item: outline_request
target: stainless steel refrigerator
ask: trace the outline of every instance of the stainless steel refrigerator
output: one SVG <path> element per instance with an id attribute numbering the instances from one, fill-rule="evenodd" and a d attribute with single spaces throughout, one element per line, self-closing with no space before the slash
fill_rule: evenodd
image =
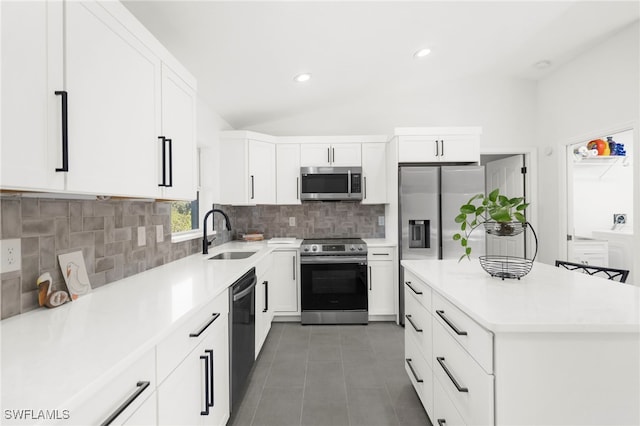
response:
<path id="1" fill-rule="evenodd" d="M 447 166 L 402 165 L 399 169 L 399 243 L 401 260 L 416 259 L 458 259 L 464 252 L 459 242 L 452 239 L 453 235 L 461 230 L 459 226 L 453 219 L 459 214 L 459 208 L 474 195 L 485 191 L 484 174 L 484 166 L 465 165 Z M 471 234 L 470 244 L 473 248 L 472 259 L 484 254 L 485 245 L 484 233 L 477 230 Z M 402 267 L 400 267 L 400 285 L 399 304 L 400 322 L 404 325 L 404 280 Z"/>

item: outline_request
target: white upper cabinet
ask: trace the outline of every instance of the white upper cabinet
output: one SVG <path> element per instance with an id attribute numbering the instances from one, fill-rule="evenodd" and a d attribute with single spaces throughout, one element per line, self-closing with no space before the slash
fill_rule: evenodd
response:
<path id="1" fill-rule="evenodd" d="M 276 194 L 277 204 L 290 205 L 301 204 L 300 195 L 300 144 L 278 144 L 276 147 Z"/>
<path id="2" fill-rule="evenodd" d="M 0 160 L 0 184 L 4 188 L 60 191 L 64 189 L 64 173 L 55 170 L 62 167 L 61 97 L 55 95 L 54 91 L 63 89 L 62 58 L 62 3 L 52 2 L 8 2 L 0 1 L 2 70 L 1 77 L 1 132 L 2 150 Z M 48 48 L 60 54 L 49 55 Z"/>
<path id="3" fill-rule="evenodd" d="M 355 166 L 359 167 L 362 163 L 361 154 L 361 143 L 338 143 L 334 144 L 324 143 L 307 143 L 301 144 L 300 153 L 300 167 L 325 167 L 329 166 L 340 167 Z"/>
<path id="4" fill-rule="evenodd" d="M 158 185 L 163 185 L 163 198 L 191 200 L 196 199 L 197 183 L 196 174 L 197 170 L 196 159 L 196 131 L 195 120 L 196 96 L 195 89 L 188 84 L 175 72 L 167 66 L 162 65 L 162 137 L 158 138 L 158 157 L 160 162 Z"/>
<path id="5" fill-rule="evenodd" d="M 191 199 L 195 198 L 195 81 L 120 2 L 63 1 L 57 2 L 2 2 L 2 169 L 1 188 L 152 198 Z M 173 150 L 165 149 L 165 171 L 160 159 L 162 150 L 159 135 L 172 138 Z M 163 170 L 169 180 L 169 157 L 174 186 L 161 189 Z M 163 63 L 171 64 L 173 73 Z"/>
<path id="6" fill-rule="evenodd" d="M 276 203 L 275 155 L 276 151 L 271 137 L 251 132 L 237 131 L 221 132 L 220 145 L 220 199 L 216 201 L 222 204 L 241 205 L 272 204 Z"/>
<path id="7" fill-rule="evenodd" d="M 480 162 L 480 129 L 475 127 L 470 128 L 408 128 L 396 129 L 396 134 L 399 138 L 398 149 L 398 162 L 403 163 L 430 162 Z"/>
<path id="8" fill-rule="evenodd" d="M 362 150 L 363 191 L 362 204 L 382 204 L 387 203 L 386 154 L 387 143 L 362 143 Z"/>
<path id="9" fill-rule="evenodd" d="M 156 96 L 160 82 L 160 59 L 99 4 L 94 2 L 65 2 L 65 58 L 66 90 L 68 94 L 69 148 L 69 170 L 67 174 L 67 190 L 73 192 L 138 196 L 142 197 L 159 194 L 156 179 L 156 166 L 155 157 L 159 123 L 157 112 Z"/>

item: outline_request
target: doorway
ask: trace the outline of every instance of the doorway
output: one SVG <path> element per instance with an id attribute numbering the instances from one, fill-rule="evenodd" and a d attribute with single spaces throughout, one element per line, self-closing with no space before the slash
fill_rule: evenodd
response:
<path id="1" fill-rule="evenodd" d="M 485 193 L 488 194 L 496 188 L 500 190 L 500 194 L 506 195 L 510 198 L 517 197 L 523 197 L 527 201 L 526 178 L 526 174 L 527 170 L 525 160 L 525 154 L 492 154 L 492 155 L 481 155 L 481 165 L 485 166 Z M 527 258 L 528 254 L 527 232 L 524 232 L 519 235 L 507 238 L 498 237 L 494 235 L 486 235 L 486 252 L 495 255 L 518 257 Z"/>
<path id="2" fill-rule="evenodd" d="M 632 128 L 571 142 L 566 145 L 567 231 L 566 260 L 579 263 L 631 270 L 626 283 L 633 283 L 633 244 L 634 168 L 631 155 L 633 151 L 634 133 Z"/>

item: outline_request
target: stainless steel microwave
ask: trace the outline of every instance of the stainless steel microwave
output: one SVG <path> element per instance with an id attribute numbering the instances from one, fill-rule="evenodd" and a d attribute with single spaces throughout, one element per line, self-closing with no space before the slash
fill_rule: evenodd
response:
<path id="1" fill-rule="evenodd" d="M 355 201 L 362 200 L 362 171 L 361 167 L 301 167 L 300 172 L 301 191 L 300 196 L 300 200 L 348 200 Z"/>

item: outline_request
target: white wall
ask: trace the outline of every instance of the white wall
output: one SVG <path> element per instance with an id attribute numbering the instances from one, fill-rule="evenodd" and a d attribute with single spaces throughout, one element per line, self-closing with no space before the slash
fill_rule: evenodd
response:
<path id="1" fill-rule="evenodd" d="M 537 103 L 538 109 L 537 135 L 536 140 L 540 148 L 539 173 L 539 218 L 540 260 L 550 264 L 556 259 L 565 258 L 566 206 L 565 146 L 571 143 L 593 139 L 598 136 L 635 126 L 633 156 L 640 155 L 638 139 L 639 95 L 639 26 L 637 22 L 602 42 L 539 82 Z M 634 190 L 634 222 L 638 223 L 640 197 L 637 186 Z M 640 252 L 640 233 L 636 233 L 635 244 L 636 253 Z M 640 182 L 638 167 L 634 167 L 634 182 Z M 640 268 L 640 260 L 636 260 L 635 269 Z"/>
<path id="2" fill-rule="evenodd" d="M 223 130 L 232 130 L 231 126 L 223 119 L 207 104 L 198 97 L 197 110 L 197 144 L 200 151 L 200 165 L 201 171 L 200 194 L 200 223 L 202 223 L 203 216 L 211 207 L 218 198 L 220 185 L 218 181 L 219 177 L 218 174 L 220 159 L 218 154 L 219 150 L 219 132 Z"/>

